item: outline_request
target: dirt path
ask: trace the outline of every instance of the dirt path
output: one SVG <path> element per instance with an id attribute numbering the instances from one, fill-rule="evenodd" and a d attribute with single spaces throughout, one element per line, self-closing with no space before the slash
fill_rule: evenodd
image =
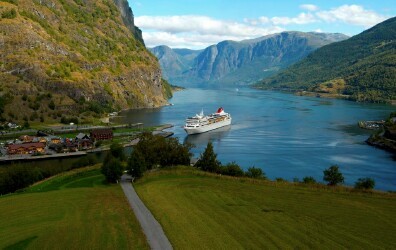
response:
<path id="1" fill-rule="evenodd" d="M 161 226 L 151 213 L 143 203 L 138 196 L 131 184 L 130 180 L 128 180 L 128 176 L 124 175 L 121 181 L 121 186 L 129 202 L 129 203 L 142 227 L 143 231 L 146 236 L 151 249 L 159 250 L 160 249 L 168 250 L 173 249 Z"/>

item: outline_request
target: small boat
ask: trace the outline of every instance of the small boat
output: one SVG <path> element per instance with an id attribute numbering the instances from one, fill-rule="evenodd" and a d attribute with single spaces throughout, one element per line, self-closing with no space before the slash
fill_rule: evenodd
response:
<path id="1" fill-rule="evenodd" d="M 228 113 L 224 112 L 224 110 L 221 106 L 217 111 L 218 112 L 205 116 L 203 113 L 203 109 L 200 114 L 196 114 L 195 116 L 187 118 L 185 126 L 183 127 L 187 134 L 189 135 L 202 133 L 220 128 L 231 124 L 231 119 L 232 121 L 231 115 Z"/>

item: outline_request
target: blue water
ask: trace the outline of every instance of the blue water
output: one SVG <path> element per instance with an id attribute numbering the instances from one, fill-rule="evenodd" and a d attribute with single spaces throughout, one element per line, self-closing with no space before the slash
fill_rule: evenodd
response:
<path id="1" fill-rule="evenodd" d="M 358 178 L 365 177 L 375 178 L 376 184 L 376 189 L 387 190 L 396 190 L 396 162 L 391 153 L 366 145 L 365 141 L 371 132 L 360 129 L 356 125 L 359 120 L 379 120 L 388 116 L 390 112 L 395 111 L 396 107 L 388 105 L 366 104 L 356 103 L 348 101 L 295 96 L 291 94 L 242 88 L 237 91 L 233 88 L 228 89 L 189 89 L 175 93 L 170 102 L 175 105 L 156 109 L 132 110 L 122 113 L 123 117 L 118 120 L 124 122 L 142 122 L 148 126 L 168 123 L 173 124 L 175 128 L 169 129 L 182 141 L 189 141 L 196 145 L 192 152 L 198 157 L 205 147 L 208 141 L 212 141 L 219 160 L 223 163 L 235 161 L 245 169 L 251 166 L 261 167 L 268 177 L 272 179 L 279 177 L 289 180 L 296 178 L 301 179 L 306 176 L 312 176 L 318 181 L 322 181 L 323 175 L 323 170 L 335 164 L 339 165 L 340 169 L 344 176 L 346 184 L 353 185 Z M 221 106 L 227 112 L 231 113 L 233 119 L 231 127 L 221 129 L 199 135 L 187 136 L 182 128 L 185 118 L 200 112 L 202 108 L 206 114 L 214 112 Z"/>

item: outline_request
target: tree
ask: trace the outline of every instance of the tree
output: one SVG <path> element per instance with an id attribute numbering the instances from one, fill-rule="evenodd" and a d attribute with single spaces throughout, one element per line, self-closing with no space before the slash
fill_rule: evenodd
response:
<path id="1" fill-rule="evenodd" d="M 48 105 L 48 107 L 52 110 L 56 109 L 55 108 L 55 104 L 53 100 L 52 99 Z"/>
<path id="2" fill-rule="evenodd" d="M 337 184 L 342 183 L 344 182 L 344 178 L 342 174 L 339 170 L 339 167 L 336 165 L 334 165 L 329 168 L 325 170 L 324 171 L 324 175 L 323 180 L 329 183 L 327 184 L 331 186 L 336 186 Z"/>
<path id="3" fill-rule="evenodd" d="M 367 178 L 359 178 L 355 183 L 355 188 L 358 189 L 364 189 L 369 190 L 374 188 L 375 187 L 375 183 L 374 179 L 366 177 Z"/>
<path id="4" fill-rule="evenodd" d="M 123 169 L 123 168 L 122 164 L 120 160 L 114 157 L 110 154 L 108 154 L 102 166 L 101 173 L 105 175 L 106 181 L 112 183 L 118 182 L 118 181 L 122 175 Z"/>
<path id="5" fill-rule="evenodd" d="M 313 184 L 317 183 L 315 179 L 313 179 L 315 178 L 311 176 L 307 176 L 303 178 L 302 182 L 305 184 Z"/>
<path id="6" fill-rule="evenodd" d="M 30 125 L 28 121 L 25 121 L 23 125 L 23 128 L 28 129 L 30 128 Z"/>
<path id="7" fill-rule="evenodd" d="M 245 174 L 247 177 L 254 178 L 264 178 L 264 179 L 266 178 L 265 173 L 261 170 L 263 169 L 257 168 L 253 166 L 254 167 L 249 167 Z"/>
<path id="8" fill-rule="evenodd" d="M 110 154 L 114 157 L 122 161 L 124 161 L 126 157 L 125 155 L 123 146 L 119 143 L 117 142 L 113 142 L 110 146 Z"/>
<path id="9" fill-rule="evenodd" d="M 177 138 L 165 138 L 161 136 L 155 136 L 150 133 L 143 133 L 140 137 L 138 144 L 134 147 L 134 151 L 139 151 L 139 152 L 145 160 L 147 169 L 151 169 L 154 167 L 160 166 L 162 167 L 180 165 L 188 165 L 190 162 L 191 153 L 190 152 L 192 145 L 187 143 L 183 144 L 180 144 Z"/>
<path id="10" fill-rule="evenodd" d="M 214 153 L 213 146 L 211 142 L 208 142 L 207 146 L 203 154 L 201 154 L 200 158 L 195 165 L 198 169 L 199 168 L 204 171 L 214 172 L 218 172 L 220 168 L 221 164 L 220 161 L 217 160 L 217 154 Z"/>
<path id="11" fill-rule="evenodd" d="M 143 154 L 139 151 L 141 150 L 133 150 L 129 159 L 128 160 L 127 168 L 128 174 L 129 174 L 134 177 L 139 178 L 143 176 L 143 174 L 147 169 L 146 161 Z"/>

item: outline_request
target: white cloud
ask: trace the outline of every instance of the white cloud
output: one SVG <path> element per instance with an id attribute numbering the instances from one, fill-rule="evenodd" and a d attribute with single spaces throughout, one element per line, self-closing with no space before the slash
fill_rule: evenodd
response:
<path id="1" fill-rule="evenodd" d="M 258 21 L 245 19 L 246 23 L 220 20 L 205 16 L 184 15 L 185 16 L 142 16 L 134 18 L 136 25 L 142 29 L 145 42 L 149 47 L 161 44 L 165 44 L 172 47 L 183 47 L 193 48 L 204 47 L 225 40 L 241 40 L 254 38 L 283 31 L 285 29 L 271 25 L 266 27 L 258 26 Z"/>
<path id="2" fill-rule="evenodd" d="M 287 30 L 287 26 L 296 25 L 301 25 L 330 23 L 343 23 L 353 26 L 370 27 L 386 19 L 387 17 L 358 5 L 344 5 L 328 10 L 319 10 L 318 6 L 311 4 L 303 4 L 298 7 L 308 12 L 302 12 L 295 17 L 279 16 L 270 17 L 266 16 L 262 16 L 257 18 L 245 18 L 242 22 L 216 19 L 211 17 L 198 15 L 160 16 L 141 16 L 135 17 L 135 24 L 142 29 L 145 42 L 147 46 L 151 47 L 164 44 L 172 47 L 199 48 L 203 48 L 224 40 L 242 40 L 255 38 Z M 321 28 L 315 31 L 322 32 Z"/>
<path id="3" fill-rule="evenodd" d="M 317 22 L 317 20 L 313 14 L 309 13 L 301 13 L 296 17 L 291 18 L 289 17 L 275 17 L 271 18 L 271 21 L 276 25 L 281 25 L 300 24 L 298 25 L 312 23 Z"/>
<path id="4" fill-rule="evenodd" d="M 304 4 L 300 5 L 300 8 L 304 10 L 311 11 L 315 11 L 319 10 L 319 7 L 315 5 L 311 4 Z"/>
<path id="5" fill-rule="evenodd" d="M 187 15 L 183 16 L 140 16 L 135 19 L 135 23 L 142 29 L 154 30 L 158 30 L 174 34 L 188 32 L 193 32 L 205 35 L 216 34 L 214 35 L 247 37 L 268 34 L 268 29 L 245 24 L 245 23 L 236 22 L 220 20 L 205 16 L 198 16 Z"/>
<path id="6" fill-rule="evenodd" d="M 373 11 L 364 9 L 364 7 L 357 5 L 342 5 L 342 6 L 335 8 L 328 11 L 320 11 L 316 13 L 317 17 L 327 22 L 342 22 L 353 25 L 363 26 L 366 28 L 370 27 L 380 22 L 381 22 L 388 18 Z"/>

